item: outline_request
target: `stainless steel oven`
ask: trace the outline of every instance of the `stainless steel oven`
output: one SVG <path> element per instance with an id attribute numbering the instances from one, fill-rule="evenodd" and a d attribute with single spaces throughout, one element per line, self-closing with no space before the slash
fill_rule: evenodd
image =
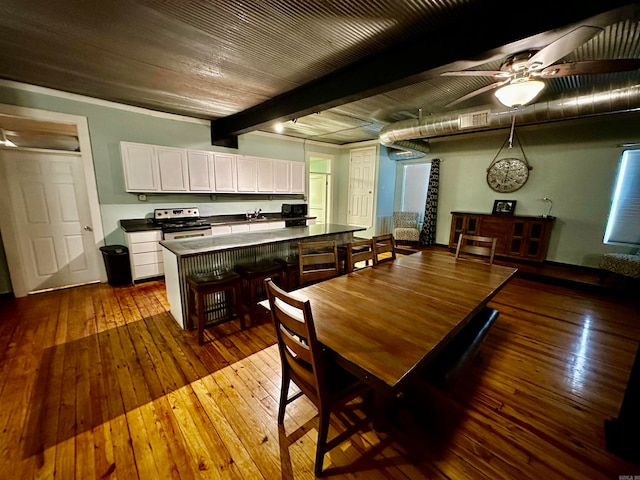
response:
<path id="1" fill-rule="evenodd" d="M 163 234 L 163 239 L 167 240 L 176 239 L 182 239 L 209 236 L 212 236 L 211 226 L 209 222 L 199 216 L 199 208 L 195 207 L 190 208 L 160 209 L 154 209 L 154 223 L 161 227 Z"/>

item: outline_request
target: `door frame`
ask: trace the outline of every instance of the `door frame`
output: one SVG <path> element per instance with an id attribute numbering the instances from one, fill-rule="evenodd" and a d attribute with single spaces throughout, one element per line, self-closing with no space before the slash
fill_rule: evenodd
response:
<path id="1" fill-rule="evenodd" d="M 308 186 L 307 191 L 307 200 L 309 199 L 310 189 L 310 177 L 312 173 L 325 175 L 327 183 L 327 197 L 325 200 L 325 223 L 332 223 L 333 215 L 334 178 L 335 158 L 334 154 L 329 154 L 313 152 L 308 152 L 306 158 L 306 162 L 308 166 L 307 171 L 307 182 Z M 320 172 L 312 172 L 311 167 L 311 157 L 315 158 L 319 158 L 328 160 L 330 165 L 330 173 Z"/>
<path id="2" fill-rule="evenodd" d="M 99 281 L 106 282 L 106 272 L 99 255 L 99 247 L 104 245 L 104 235 L 101 215 L 87 119 L 81 116 L 11 105 L 0 104 L 0 115 L 14 116 L 38 120 L 76 125 L 80 150 L 78 153 L 82 162 L 88 199 L 94 239 L 96 260 L 99 267 Z M 13 291 L 15 297 L 23 297 L 29 293 L 27 289 L 23 273 L 18 245 L 20 241 L 16 234 L 17 230 L 8 190 L 3 188 L 4 192 L 0 192 L 0 222 L 2 233 L 2 238 L 6 254 Z M 13 147 L 0 147 L 5 150 L 17 150 Z M 22 149 L 21 150 L 46 151 L 39 149 Z"/>

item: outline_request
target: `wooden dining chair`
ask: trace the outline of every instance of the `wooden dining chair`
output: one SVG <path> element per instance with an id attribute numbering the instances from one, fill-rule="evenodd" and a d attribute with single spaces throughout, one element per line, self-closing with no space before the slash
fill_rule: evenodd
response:
<path id="1" fill-rule="evenodd" d="M 372 265 L 374 262 L 373 239 L 364 239 L 350 242 L 345 245 L 346 249 L 346 273 L 350 273 L 357 269 L 356 264 L 361 262 L 365 262 L 365 266 L 369 266 L 370 262 Z"/>
<path id="2" fill-rule="evenodd" d="M 484 256 L 489 258 L 489 264 L 493 264 L 497 240 L 498 238 L 472 235 L 462 234 L 459 237 L 455 257 L 456 259 L 460 258 L 461 253 L 469 254 L 479 256 Z"/>
<path id="3" fill-rule="evenodd" d="M 315 242 L 298 242 L 299 276 L 300 285 L 307 285 L 338 276 L 340 272 L 339 265 L 337 245 L 336 241 L 319 241 Z"/>
<path id="4" fill-rule="evenodd" d="M 374 236 L 373 238 L 374 264 L 378 264 L 384 262 L 396 260 L 396 243 L 393 234 L 383 234 L 385 235 Z"/>
<path id="5" fill-rule="evenodd" d="M 372 390 L 366 384 L 337 365 L 323 349 L 317 339 L 309 300 L 300 300 L 276 286 L 270 278 L 265 283 L 271 314 L 275 328 L 280 355 L 282 371 L 282 382 L 277 420 L 279 425 L 283 424 L 286 406 L 303 394 L 315 405 L 319 413 L 319 427 L 314 472 L 316 476 L 322 476 L 324 455 L 365 426 L 369 421 L 367 415 L 350 424 L 342 414 L 338 417 L 345 422 L 346 429 L 328 442 L 328 433 L 330 414 L 351 410 L 345 405 L 358 397 L 363 397 Z M 291 380 L 297 385 L 300 391 L 289 398 L 288 393 Z"/>

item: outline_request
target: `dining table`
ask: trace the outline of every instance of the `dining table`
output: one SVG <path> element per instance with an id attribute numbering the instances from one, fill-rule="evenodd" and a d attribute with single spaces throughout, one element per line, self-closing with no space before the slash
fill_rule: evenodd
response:
<path id="1" fill-rule="evenodd" d="M 296 290 L 291 294 L 302 299 L 309 299 L 318 340 L 336 354 L 336 361 L 352 373 L 365 381 L 386 399 L 401 391 L 486 305 L 515 274 L 518 269 L 479 261 L 458 259 L 448 253 L 422 251 L 370 267 L 365 268 Z"/>

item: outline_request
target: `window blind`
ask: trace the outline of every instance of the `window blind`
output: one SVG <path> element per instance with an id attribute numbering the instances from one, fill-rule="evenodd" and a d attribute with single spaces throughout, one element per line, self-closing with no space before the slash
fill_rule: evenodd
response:
<path id="1" fill-rule="evenodd" d="M 636 246 L 640 246 L 640 150 L 628 150 L 623 153 L 621 160 L 604 238 L 604 243 L 609 244 Z"/>

